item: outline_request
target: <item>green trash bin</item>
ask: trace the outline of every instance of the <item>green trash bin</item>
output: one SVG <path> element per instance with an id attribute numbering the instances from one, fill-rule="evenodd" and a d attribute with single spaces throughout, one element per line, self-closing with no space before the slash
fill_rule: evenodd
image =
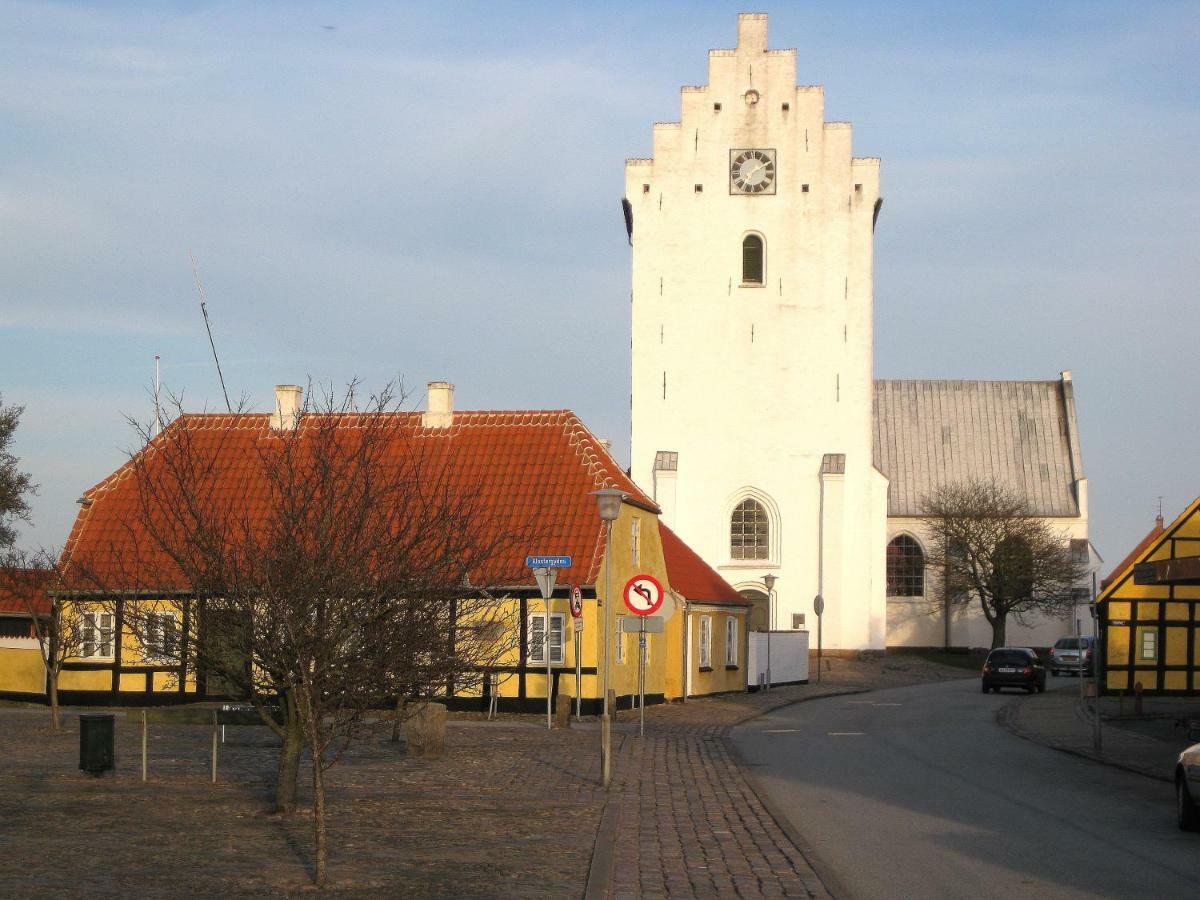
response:
<path id="1" fill-rule="evenodd" d="M 83 771 L 96 776 L 115 768 L 115 716 L 111 714 L 92 713 L 80 715 L 80 757 L 79 768 Z"/>

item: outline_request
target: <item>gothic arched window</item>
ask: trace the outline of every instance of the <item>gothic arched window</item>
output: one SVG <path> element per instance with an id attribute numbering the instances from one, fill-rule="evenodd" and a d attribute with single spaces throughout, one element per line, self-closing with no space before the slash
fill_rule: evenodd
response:
<path id="1" fill-rule="evenodd" d="M 762 504 L 751 498 L 747 498 L 736 506 L 731 517 L 730 542 L 730 555 L 733 560 L 749 560 L 768 559 L 770 531 L 767 511 Z"/>
<path id="2" fill-rule="evenodd" d="M 743 239 L 742 250 L 742 284 L 759 284 L 764 284 L 764 243 L 761 236 L 754 234 L 749 234 Z"/>
<path id="3" fill-rule="evenodd" d="M 899 535 L 888 544 L 886 552 L 886 596 L 916 597 L 924 595 L 924 558 L 922 550 L 916 540 L 907 535 Z"/>

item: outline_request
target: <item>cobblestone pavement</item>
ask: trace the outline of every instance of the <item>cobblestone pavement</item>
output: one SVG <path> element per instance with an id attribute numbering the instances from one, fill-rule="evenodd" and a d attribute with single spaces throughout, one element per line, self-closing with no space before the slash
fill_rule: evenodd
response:
<path id="1" fill-rule="evenodd" d="M 607 799 L 599 783 L 598 735 L 593 726 L 546 732 L 536 717 L 498 722 L 453 721 L 444 758 L 432 761 L 408 757 L 382 734 L 352 749 L 329 776 L 332 893 L 377 897 L 580 897 L 588 887 L 596 896 L 826 896 L 825 888 L 789 837 L 761 804 L 723 737 L 732 725 L 779 705 L 822 695 L 972 674 L 910 659 L 859 662 L 834 660 L 822 683 L 647 709 L 647 737 L 639 739 L 629 712 L 615 728 L 614 789 Z M 18 896 L 287 896 L 304 891 L 311 876 L 311 820 L 305 813 L 285 819 L 269 814 L 276 754 L 273 737 L 263 728 L 230 727 L 219 753 L 219 784 L 209 784 L 211 729 L 205 725 L 151 724 L 149 730 L 150 781 L 140 782 L 140 727 L 136 711 L 117 713 L 118 770 L 98 779 L 78 772 L 78 716 L 65 711 L 63 733 L 50 733 L 45 709 L 0 708 L 0 892 Z M 302 771 L 300 803 L 312 802 Z M 615 863 L 598 871 L 596 859 Z"/>
<path id="2" fill-rule="evenodd" d="M 622 712 L 620 719 L 631 726 L 616 754 L 613 802 L 618 806 L 611 819 L 613 868 L 607 884 L 593 863 L 592 883 L 603 882 L 596 896 L 629 897 L 828 897 L 830 892 L 787 832 L 765 808 L 733 754 L 725 735 L 734 725 L 777 707 L 818 697 L 976 674 L 905 657 L 877 660 L 831 660 L 821 683 L 778 688 L 768 693 L 741 694 L 646 709 L 646 738 L 636 737 L 636 712 Z M 598 846 L 607 839 L 604 824 L 598 837 Z"/>
<path id="3" fill-rule="evenodd" d="M 1015 734 L 1037 743 L 1164 781 L 1172 781 L 1175 763 L 1181 750 L 1200 739 L 1188 723 L 1200 718 L 1200 702 L 1192 698 L 1146 698 L 1144 716 L 1133 716 L 1132 700 L 1109 697 L 1101 698 L 1102 728 L 1100 749 L 1095 746 L 1093 700 L 1082 700 L 1075 690 L 1058 690 L 1019 699 L 1002 707 L 997 720 Z"/>

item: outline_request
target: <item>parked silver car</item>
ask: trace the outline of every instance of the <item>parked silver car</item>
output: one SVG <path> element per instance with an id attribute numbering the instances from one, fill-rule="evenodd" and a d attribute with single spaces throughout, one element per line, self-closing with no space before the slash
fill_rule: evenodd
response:
<path id="1" fill-rule="evenodd" d="M 1092 674 L 1095 646 L 1095 637 L 1060 637 L 1050 650 L 1046 666 L 1052 676 L 1058 676 L 1062 671 L 1088 675 Z"/>
<path id="2" fill-rule="evenodd" d="M 1200 744 L 1194 744 L 1186 749 L 1180 754 L 1175 773 L 1177 822 L 1181 830 L 1190 831 L 1200 829 L 1200 811 L 1197 806 L 1197 797 L 1200 797 Z"/>

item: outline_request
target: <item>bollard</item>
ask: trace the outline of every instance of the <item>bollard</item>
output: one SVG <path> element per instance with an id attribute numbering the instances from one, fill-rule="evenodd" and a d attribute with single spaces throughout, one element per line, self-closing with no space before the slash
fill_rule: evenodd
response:
<path id="1" fill-rule="evenodd" d="M 217 783 L 217 764 L 218 742 L 219 729 L 218 722 L 218 714 L 214 710 L 213 715 L 212 748 L 211 773 L 211 780 L 213 784 Z"/>
<path id="2" fill-rule="evenodd" d="M 1143 687 L 1142 683 L 1139 681 L 1134 684 L 1134 715 L 1139 717 L 1143 715 L 1143 704 L 1142 699 Z"/>
<path id="3" fill-rule="evenodd" d="M 561 729 L 570 727 L 572 701 L 571 697 L 563 693 L 559 693 L 556 697 L 555 720 L 555 727 Z"/>
<path id="4" fill-rule="evenodd" d="M 141 711 L 142 740 L 141 744 L 142 756 L 142 767 L 141 780 L 146 783 L 147 777 L 147 723 L 146 710 Z"/>

